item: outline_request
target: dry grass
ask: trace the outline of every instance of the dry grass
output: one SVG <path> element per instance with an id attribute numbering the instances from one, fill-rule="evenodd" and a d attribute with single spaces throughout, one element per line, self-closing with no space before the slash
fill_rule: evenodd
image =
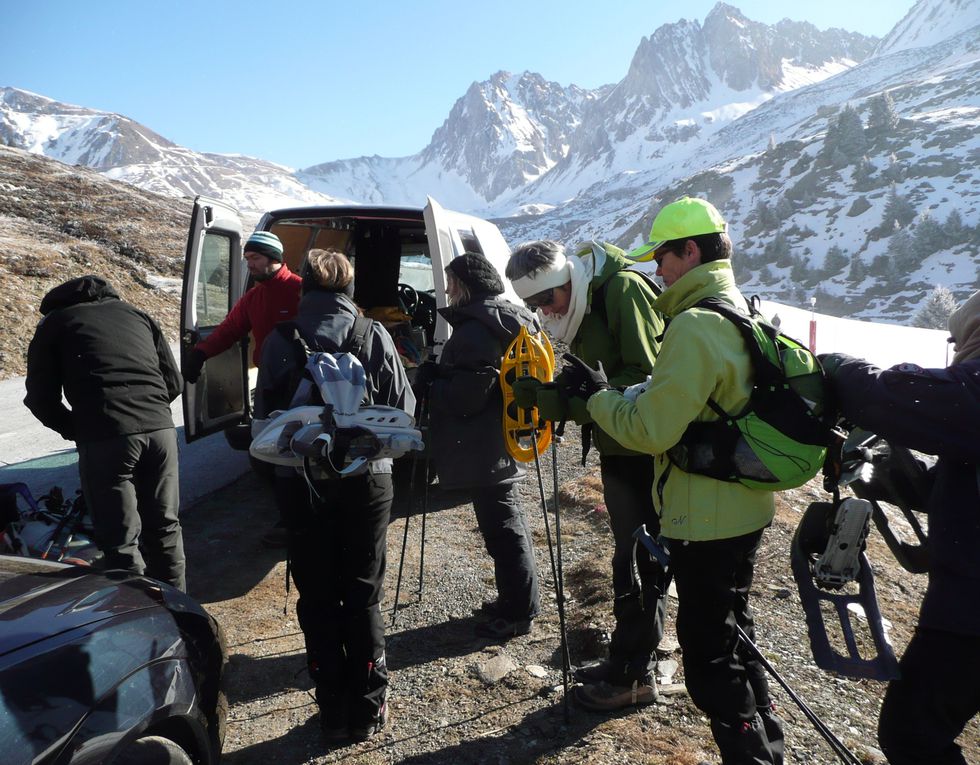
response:
<path id="1" fill-rule="evenodd" d="M 40 315 L 37 310 L 45 293 L 64 281 L 88 274 L 104 276 L 122 297 L 153 316 L 172 340 L 178 335 L 178 295 L 153 286 L 158 276 L 175 282 L 180 278 L 191 202 L 148 193 L 122 183 L 111 181 L 88 169 L 70 166 L 0 145 L 0 297 L 0 380 L 25 373 L 27 348 Z"/>

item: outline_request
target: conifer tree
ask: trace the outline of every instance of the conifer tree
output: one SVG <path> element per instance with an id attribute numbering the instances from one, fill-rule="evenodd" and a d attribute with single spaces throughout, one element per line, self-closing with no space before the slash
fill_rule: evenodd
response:
<path id="1" fill-rule="evenodd" d="M 921 258 L 945 248 L 947 240 L 944 230 L 928 211 L 924 211 L 917 219 L 914 230 L 914 245 L 917 251 L 917 256 Z"/>
<path id="2" fill-rule="evenodd" d="M 871 100 L 869 107 L 867 134 L 872 141 L 889 137 L 894 131 L 898 124 L 898 117 L 895 111 L 894 103 L 889 93 L 885 91 Z"/>
<path id="3" fill-rule="evenodd" d="M 889 273 L 900 279 L 904 278 L 908 273 L 916 269 L 919 261 L 919 257 L 915 241 L 909 230 L 904 228 L 896 230 L 889 240 L 888 258 L 889 265 L 888 269 Z"/>
<path id="4" fill-rule="evenodd" d="M 935 329 L 946 329 L 950 314 L 957 308 L 957 302 L 950 290 L 941 285 L 936 285 L 923 304 L 912 318 L 912 325 L 916 327 Z"/>
<path id="5" fill-rule="evenodd" d="M 892 230 L 896 224 L 900 227 L 904 227 L 914 219 L 916 214 L 915 208 L 907 198 L 899 194 L 894 183 L 889 192 L 883 213 L 882 226 L 886 231 Z"/>
<path id="6" fill-rule="evenodd" d="M 946 246 L 952 246 L 966 242 L 969 238 L 969 231 L 963 221 L 959 210 L 954 208 L 949 214 L 943 225 L 943 230 Z"/>
<path id="7" fill-rule="evenodd" d="M 867 153 L 868 144 L 860 116 L 853 107 L 847 104 L 841 111 L 838 117 L 837 149 L 852 162 L 857 161 Z"/>
<path id="8" fill-rule="evenodd" d="M 848 266 L 850 261 L 839 245 L 833 245 L 827 252 L 825 257 L 823 269 L 822 269 L 824 276 L 829 277 L 838 273 Z"/>

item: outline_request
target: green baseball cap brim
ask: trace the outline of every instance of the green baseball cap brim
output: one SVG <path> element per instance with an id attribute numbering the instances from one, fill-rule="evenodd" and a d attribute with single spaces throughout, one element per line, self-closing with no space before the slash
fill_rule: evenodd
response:
<path id="1" fill-rule="evenodd" d="M 655 218 L 651 228 L 649 239 L 646 243 L 628 253 L 627 257 L 638 262 L 648 262 L 653 259 L 654 252 L 666 242 L 678 239 L 683 239 L 710 233 L 724 233 L 727 229 L 727 224 L 716 208 L 705 200 L 689 197 L 685 197 L 662 208 Z"/>

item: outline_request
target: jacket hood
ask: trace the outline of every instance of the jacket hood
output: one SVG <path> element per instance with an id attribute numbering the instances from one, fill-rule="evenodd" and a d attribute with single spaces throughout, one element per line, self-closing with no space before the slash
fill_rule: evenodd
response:
<path id="1" fill-rule="evenodd" d="M 525 308 L 503 299 L 488 298 L 481 300 L 475 300 L 464 305 L 447 307 L 439 309 L 439 313 L 454 327 L 466 321 L 475 320 L 487 327 L 493 335 L 505 345 L 509 344 L 523 326 L 527 326 L 530 333 L 536 333 L 539 329 L 537 316 Z"/>
<path id="2" fill-rule="evenodd" d="M 321 316 L 326 314 L 343 313 L 348 313 L 355 317 L 359 315 L 358 307 L 345 293 L 317 289 L 303 294 L 299 302 L 298 314 L 306 316 Z"/>
<path id="3" fill-rule="evenodd" d="M 119 295 L 114 289 L 104 278 L 93 275 L 87 275 L 66 282 L 50 290 L 42 299 L 39 310 L 42 315 L 46 315 L 55 310 L 79 304 L 107 299 L 119 299 Z"/>
<path id="4" fill-rule="evenodd" d="M 615 245 L 605 242 L 595 242 L 580 249 L 575 256 L 584 259 L 593 255 L 595 251 L 592 247 L 596 246 L 606 255 L 603 259 L 600 254 L 596 261 L 598 268 L 593 274 L 591 288 L 593 292 L 604 285 L 613 275 L 633 264 L 626 256 L 625 251 Z"/>

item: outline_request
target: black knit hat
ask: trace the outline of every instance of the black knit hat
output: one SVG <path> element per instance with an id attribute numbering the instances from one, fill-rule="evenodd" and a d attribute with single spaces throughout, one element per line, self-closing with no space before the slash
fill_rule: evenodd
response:
<path id="1" fill-rule="evenodd" d="M 492 264 L 483 255 L 476 253 L 465 253 L 450 261 L 447 270 L 451 271 L 469 290 L 472 296 L 483 295 L 495 296 L 504 293 L 504 287 L 499 274 Z"/>

